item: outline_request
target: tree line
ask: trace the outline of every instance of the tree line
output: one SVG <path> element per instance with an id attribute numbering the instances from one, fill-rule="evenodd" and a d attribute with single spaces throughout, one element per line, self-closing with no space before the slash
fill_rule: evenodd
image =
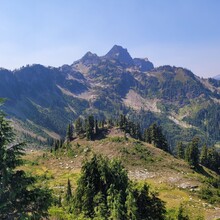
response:
<path id="1" fill-rule="evenodd" d="M 155 123 L 151 124 L 148 128 L 142 129 L 141 128 L 139 123 L 136 123 L 128 119 L 125 115 L 121 114 L 117 119 L 99 120 L 95 119 L 94 115 L 90 115 L 84 119 L 80 117 L 72 124 L 68 124 L 67 128 L 66 137 L 65 139 L 57 140 L 52 141 L 53 150 L 55 151 L 63 147 L 64 143 L 68 143 L 75 138 L 85 138 L 88 140 L 95 140 L 104 130 L 115 126 L 121 129 L 124 133 L 124 137 L 127 138 L 128 134 L 132 138 L 143 141 L 172 154 L 176 154 L 178 158 L 184 159 L 186 161 L 194 168 L 198 168 L 199 164 L 200 164 L 220 174 L 220 155 L 217 150 L 213 147 L 209 148 L 204 144 L 200 151 L 200 142 L 199 138 L 195 137 L 189 144 L 185 145 L 181 142 L 177 144 L 175 152 L 171 152 L 169 146 L 168 142 L 163 132 L 162 127 Z"/>
<path id="2" fill-rule="evenodd" d="M 220 155 L 219 153 L 214 146 L 212 147 L 207 147 L 207 145 L 205 143 L 202 147 L 200 151 L 199 148 L 199 140 L 198 138 L 194 138 L 189 144 L 185 146 L 185 145 L 181 142 L 178 143 L 176 151 L 177 151 L 177 157 L 183 159 L 189 163 L 192 166 L 196 168 L 198 168 L 198 167 L 200 164 L 220 174 Z"/>
<path id="3" fill-rule="evenodd" d="M 149 127 L 145 129 L 141 129 L 140 124 L 134 122 L 130 120 L 124 115 L 120 115 L 118 119 L 98 120 L 92 115 L 90 115 L 84 119 L 80 117 L 76 119 L 74 123 L 68 124 L 65 139 L 56 140 L 48 139 L 48 144 L 53 147 L 54 152 L 55 151 L 61 148 L 66 142 L 67 144 L 76 138 L 85 138 L 88 140 L 95 140 L 99 136 L 107 129 L 113 127 L 117 127 L 123 131 L 124 133 L 125 140 L 128 135 L 133 138 L 139 140 L 152 144 L 156 147 L 168 152 L 170 152 L 169 146 L 166 138 L 163 132 L 162 127 L 154 123 Z"/>

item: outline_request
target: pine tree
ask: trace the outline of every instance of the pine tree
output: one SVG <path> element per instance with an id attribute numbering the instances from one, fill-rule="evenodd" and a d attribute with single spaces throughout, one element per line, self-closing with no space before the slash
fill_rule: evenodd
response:
<path id="1" fill-rule="evenodd" d="M 140 125 L 141 124 L 138 123 L 134 124 L 134 136 L 132 136 L 136 139 L 141 140 L 142 138 L 141 132 Z"/>
<path id="2" fill-rule="evenodd" d="M 68 177 L 67 187 L 66 198 L 67 203 L 68 202 L 72 199 L 72 195 L 71 184 L 69 179 Z"/>
<path id="3" fill-rule="evenodd" d="M 71 142 L 73 139 L 73 131 L 74 133 L 73 129 L 73 125 L 72 124 L 68 124 L 66 137 L 67 141 L 67 142 Z"/>
<path id="4" fill-rule="evenodd" d="M 94 133 L 97 135 L 99 133 L 98 122 L 96 119 L 94 122 L 95 126 L 94 124 Z"/>
<path id="5" fill-rule="evenodd" d="M 155 194 L 150 195 L 149 192 L 149 186 L 145 184 L 137 186 L 134 191 L 134 195 L 137 202 L 137 207 L 138 219 L 145 220 L 152 219 L 163 220 L 165 219 L 165 215 L 164 217 L 166 211 L 164 206 L 164 202 L 157 198 Z"/>
<path id="6" fill-rule="evenodd" d="M 85 120 L 86 128 L 86 136 L 87 140 L 93 140 L 94 136 L 94 116 L 90 115 L 88 118 L 88 119 Z"/>
<path id="7" fill-rule="evenodd" d="M 203 145 L 202 150 L 201 148 L 200 158 L 200 162 L 203 166 L 207 166 L 208 164 L 208 149 L 206 145 Z"/>
<path id="8" fill-rule="evenodd" d="M 163 136 L 162 128 L 155 123 L 153 123 L 149 128 L 145 130 L 144 138 L 147 143 L 151 143 L 152 144 L 156 147 L 161 149 L 165 151 L 169 151 L 169 149 L 167 141 L 164 135 Z"/>
<path id="9" fill-rule="evenodd" d="M 119 128 L 123 130 L 126 130 L 127 124 L 127 119 L 125 115 L 121 114 L 120 116 L 119 123 Z"/>
<path id="10" fill-rule="evenodd" d="M 163 202 L 153 194 L 149 194 L 149 188 L 145 183 L 144 187 L 135 187 L 129 180 L 127 174 L 120 161 L 116 160 L 109 161 L 108 159 L 101 156 L 95 156 L 91 160 L 84 163 L 82 169 L 82 175 L 78 181 L 76 190 L 74 196 L 74 207 L 73 209 L 76 216 L 83 214 L 82 218 L 103 219 L 121 220 L 122 219 L 139 219 L 146 220 L 152 219 L 165 220 L 165 210 Z"/>
<path id="11" fill-rule="evenodd" d="M 189 219 L 188 215 L 186 215 L 184 214 L 184 210 L 182 204 L 181 204 L 179 208 L 177 216 L 177 220 L 189 220 Z"/>
<path id="12" fill-rule="evenodd" d="M 184 159 L 185 155 L 184 154 L 184 146 L 182 142 L 178 142 L 177 147 L 177 157 L 181 159 Z"/>
<path id="13" fill-rule="evenodd" d="M 95 209 L 94 207 L 95 215 L 94 220 L 107 220 L 108 213 L 107 208 L 106 202 L 105 200 L 105 196 L 100 192 L 94 197 L 93 201 L 95 204 Z"/>
<path id="14" fill-rule="evenodd" d="M 82 135 L 84 133 L 83 128 L 83 123 L 81 119 L 82 118 L 78 118 L 77 120 L 76 118 L 75 125 L 75 132 L 78 137 Z"/>
<path id="15" fill-rule="evenodd" d="M 50 191 L 46 189 L 39 189 L 34 186 L 34 178 L 30 177 L 27 177 L 24 171 L 18 169 L 18 166 L 23 163 L 21 156 L 25 154 L 23 150 L 24 144 L 22 143 L 18 143 L 14 142 L 14 134 L 8 122 L 5 118 L 3 113 L 1 111 L 0 116 L 0 219 L 26 219 L 29 215 L 29 218 L 38 219 L 47 216 L 47 210 L 51 203 L 52 199 Z"/>
<path id="16" fill-rule="evenodd" d="M 208 149 L 207 156 L 207 167 L 212 170 L 218 173 L 220 172 L 219 167 L 220 169 L 220 158 L 219 154 L 216 150 L 215 147 L 212 147 Z"/>
<path id="17" fill-rule="evenodd" d="M 137 207 L 136 198 L 135 200 L 133 189 L 129 190 L 127 192 L 126 202 L 127 218 L 129 219 L 136 220 L 137 218 Z"/>
<path id="18" fill-rule="evenodd" d="M 151 132 L 150 128 L 146 128 L 148 129 L 145 129 L 144 134 L 144 141 L 150 144 L 152 143 L 151 136 Z"/>
<path id="19" fill-rule="evenodd" d="M 194 138 L 191 142 L 187 147 L 185 153 L 185 160 L 192 166 L 196 168 L 199 164 L 199 150 L 198 143 L 199 145 L 199 140 L 198 138 Z"/>

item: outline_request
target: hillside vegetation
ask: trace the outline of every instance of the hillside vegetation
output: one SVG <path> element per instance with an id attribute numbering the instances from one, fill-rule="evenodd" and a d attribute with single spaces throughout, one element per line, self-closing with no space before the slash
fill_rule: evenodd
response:
<path id="1" fill-rule="evenodd" d="M 67 219 L 69 215 L 68 207 L 65 202 L 68 178 L 71 184 L 71 189 L 73 193 L 76 189 L 78 180 L 80 176 L 80 170 L 85 159 L 89 161 L 95 154 L 106 156 L 110 159 L 116 158 L 120 160 L 125 167 L 131 180 L 141 183 L 146 183 L 150 185 L 150 189 L 159 193 L 159 197 L 164 201 L 166 206 L 168 219 L 176 219 L 179 207 L 182 206 L 185 213 L 189 215 L 190 219 L 196 219 L 203 216 L 207 219 L 216 219 L 220 217 L 218 193 L 218 187 L 215 186 L 214 181 L 218 182 L 218 176 L 215 172 L 211 171 L 204 167 L 201 167 L 200 171 L 196 171 L 191 168 L 189 164 L 182 160 L 176 158 L 164 151 L 151 145 L 132 138 L 125 138 L 124 133 L 116 127 L 105 130 L 105 137 L 98 140 L 89 141 L 83 138 L 77 138 L 70 142 L 69 145 L 65 145 L 54 152 L 36 151 L 30 152 L 24 157 L 28 162 L 22 168 L 27 172 L 39 176 L 38 186 L 46 186 L 54 190 L 54 194 L 57 200 L 61 199 L 61 205 L 55 205 L 50 210 L 51 218 L 58 219 Z M 207 198 L 209 194 L 212 198 Z"/>

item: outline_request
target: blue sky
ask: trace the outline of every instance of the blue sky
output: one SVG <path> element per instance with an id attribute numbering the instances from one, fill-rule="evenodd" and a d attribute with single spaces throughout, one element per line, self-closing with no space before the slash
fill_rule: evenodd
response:
<path id="1" fill-rule="evenodd" d="M 11 69 L 18 68 L 27 64 L 40 63 L 47 66 L 60 66 L 63 64 L 70 64 L 74 61 L 80 58 L 88 51 L 93 52 L 100 56 L 106 54 L 114 44 L 120 45 L 128 49 L 132 57 L 147 57 L 153 62 L 155 66 L 166 65 L 166 64 L 185 67 L 193 71 L 196 75 L 204 77 L 209 77 L 220 74 L 220 12 L 220 0 L 214 0 L 99 0 L 0 0 L 0 66 L 6 68 Z"/>

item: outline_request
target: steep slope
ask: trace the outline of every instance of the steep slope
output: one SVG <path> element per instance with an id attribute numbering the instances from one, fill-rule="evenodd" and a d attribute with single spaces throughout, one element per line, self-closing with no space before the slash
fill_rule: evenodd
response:
<path id="1" fill-rule="evenodd" d="M 46 67 L 39 65 L 27 66 L 17 70 L 11 71 L 0 68 L 0 97 L 6 97 L 8 100 L 3 107 L 11 119 L 15 121 L 20 121 L 19 126 L 24 130 L 30 129 L 37 136 L 44 139 L 50 136 L 64 136 L 67 124 L 73 121 L 80 115 L 85 116 L 92 113 L 99 119 L 106 118 L 116 118 L 122 113 L 129 115 L 131 119 L 138 120 L 141 124 L 141 128 L 145 128 L 155 121 L 159 123 L 163 126 L 170 144 L 174 147 L 177 140 L 189 141 L 195 134 L 199 136 L 204 140 L 212 144 L 220 140 L 219 110 L 220 106 L 220 88 L 219 81 L 212 79 L 202 79 L 196 76 L 190 71 L 186 69 L 178 67 L 165 66 L 154 68 L 153 64 L 147 59 L 132 58 L 126 49 L 116 45 L 105 55 L 100 57 L 90 52 L 86 53 L 80 60 L 76 61 L 71 65 L 64 65 L 58 68 Z"/>

